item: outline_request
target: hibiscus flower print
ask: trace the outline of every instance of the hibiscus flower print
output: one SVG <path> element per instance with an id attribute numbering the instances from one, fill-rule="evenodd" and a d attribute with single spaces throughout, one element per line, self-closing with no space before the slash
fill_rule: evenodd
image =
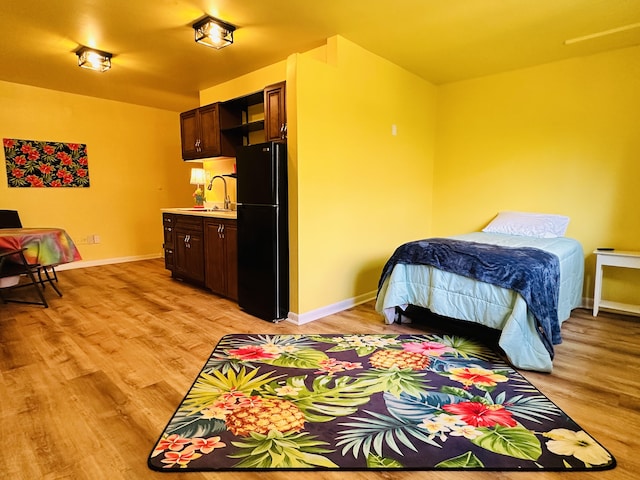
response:
<path id="1" fill-rule="evenodd" d="M 8 187 L 90 187 L 86 145 L 77 143 L 67 143 L 12 139 L 3 139 L 3 143 L 5 154 Z"/>
<path id="2" fill-rule="evenodd" d="M 546 443 L 548 450 L 557 455 L 569 456 L 573 456 L 587 465 L 600 465 L 607 464 L 611 461 L 611 457 L 609 453 L 593 439 L 582 430 L 576 432 L 565 429 L 555 429 L 543 434 L 546 437 L 550 439 Z"/>
<path id="3" fill-rule="evenodd" d="M 439 342 L 427 341 L 428 342 L 414 343 L 407 343 L 403 344 L 403 349 L 409 352 L 438 357 L 446 353 L 455 351 L 452 348 Z"/>
<path id="4" fill-rule="evenodd" d="M 452 404 L 443 405 L 443 410 L 453 415 L 457 415 L 468 425 L 476 427 L 492 427 L 498 425 L 508 427 L 515 427 L 518 423 L 512 418 L 512 414 L 501 405 L 486 405 L 482 403 L 469 401 Z"/>
<path id="5" fill-rule="evenodd" d="M 453 380 L 462 383 L 465 387 L 469 387 L 473 385 L 481 387 L 494 387 L 501 382 L 507 382 L 508 378 L 504 375 L 495 373 L 493 370 L 489 370 L 478 367 L 463 367 L 461 368 L 453 368 L 449 370 L 448 375 Z"/>
<path id="6" fill-rule="evenodd" d="M 265 349 L 260 346 L 248 346 L 240 348 L 231 350 L 228 353 L 230 356 L 241 360 L 251 360 L 270 359 L 277 358 L 279 355 L 265 351 Z"/>

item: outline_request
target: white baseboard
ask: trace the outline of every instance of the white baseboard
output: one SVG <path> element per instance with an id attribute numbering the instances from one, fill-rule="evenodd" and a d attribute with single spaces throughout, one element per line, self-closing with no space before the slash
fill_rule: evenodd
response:
<path id="1" fill-rule="evenodd" d="M 305 324 L 310 322 L 348 309 L 376 298 L 377 291 L 372 291 L 343 301 L 314 310 L 300 314 L 292 312 L 289 312 L 287 319 L 285 321 L 299 325 Z"/>
<path id="2" fill-rule="evenodd" d="M 79 261 L 63 264 L 56 267 L 56 270 L 59 271 L 98 266 L 121 263 L 144 260 L 162 258 L 162 255 L 158 254 L 147 254 L 149 255 L 134 256 L 113 258 L 85 261 Z"/>

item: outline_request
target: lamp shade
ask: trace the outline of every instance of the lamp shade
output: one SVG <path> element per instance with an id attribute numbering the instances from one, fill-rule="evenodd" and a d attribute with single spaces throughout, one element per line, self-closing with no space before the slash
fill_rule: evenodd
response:
<path id="1" fill-rule="evenodd" d="M 190 184 L 195 185 L 204 185 L 206 182 L 206 174 L 204 169 L 202 168 L 193 168 L 192 167 L 191 172 Z"/>

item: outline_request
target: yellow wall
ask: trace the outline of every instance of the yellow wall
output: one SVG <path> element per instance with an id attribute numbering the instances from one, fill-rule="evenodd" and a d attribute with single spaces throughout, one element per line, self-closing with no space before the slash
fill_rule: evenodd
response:
<path id="1" fill-rule="evenodd" d="M 363 296 L 369 299 L 375 292 L 380 272 L 390 252 L 403 242 L 416 237 L 428 236 L 431 225 L 431 193 L 435 123 L 435 87 L 420 78 L 340 37 L 331 37 L 324 46 L 305 53 L 290 56 L 288 60 L 201 92 L 201 104 L 225 100 L 257 91 L 266 85 L 287 79 L 288 146 L 289 158 L 291 293 L 290 311 L 302 314 Z M 204 161 L 205 169 L 214 174 L 233 166 L 228 159 Z M 392 135 L 392 125 L 396 125 L 397 135 Z M 221 193 L 213 192 L 217 201 Z"/>
<path id="2" fill-rule="evenodd" d="M 428 234 L 431 227 L 433 153 L 435 124 L 435 87 L 422 79 L 338 36 L 328 39 L 325 63 L 317 51 L 295 57 L 295 72 L 286 81 L 295 85 L 295 124 L 289 123 L 289 145 L 296 155 L 289 159 L 297 182 L 294 201 L 296 205 L 291 223 L 298 246 L 293 259 L 294 277 L 292 310 L 301 314 L 374 292 L 383 266 L 390 253 L 402 242 Z M 392 135 L 392 125 L 396 125 L 397 135 Z"/>
<path id="3" fill-rule="evenodd" d="M 265 86 L 285 80 L 286 76 L 286 61 L 281 61 L 232 80 L 201 91 L 200 94 L 200 104 L 205 105 L 220 101 L 224 101 L 239 97 L 262 90 Z"/>
<path id="4" fill-rule="evenodd" d="M 436 167 L 434 182 L 434 235 L 446 235 L 480 229 L 500 210 L 515 210 L 564 214 L 571 218 L 567 234 L 582 242 L 586 257 L 585 296 L 591 298 L 593 294 L 594 249 L 599 246 L 610 246 L 623 250 L 640 250 L 639 180 L 640 124 L 640 46 L 447 85 L 439 88 Z M 616 270 L 607 275 L 612 279 L 604 285 L 604 297 L 624 303 L 638 303 L 639 272 Z"/>
<path id="5" fill-rule="evenodd" d="M 90 180 L 90 188 L 8 188 L 4 160 L 0 175 L 0 208 L 18 209 L 24 226 L 57 226 L 65 228 L 78 245 L 84 261 L 93 262 L 123 258 L 161 256 L 163 237 L 160 208 L 165 207 L 190 206 L 192 189 L 189 183 L 189 165 L 180 160 L 179 113 L 4 82 L 0 82 L 0 133 L 3 138 L 82 143 L 87 145 Z M 84 244 L 84 238 L 96 234 L 100 236 L 100 244 Z"/>
<path id="6" fill-rule="evenodd" d="M 407 240 L 479 230 L 501 209 L 561 213 L 571 217 L 568 234 L 583 242 L 586 258 L 585 296 L 590 298 L 593 287 L 593 248 L 603 246 L 640 250 L 640 217 L 637 213 L 640 141 L 638 135 L 640 92 L 637 87 L 640 57 L 637 47 L 436 87 L 341 37 L 331 37 L 326 45 L 201 92 L 201 104 L 238 97 L 286 79 L 289 129 L 291 260 L 291 312 L 302 314 L 374 293 L 381 269 L 394 248 Z M 0 81 L 0 129 L 3 137 L 84 143 L 88 145 L 91 187 L 87 189 L 8 189 L 4 169 L 0 175 L 0 208 L 18 208 L 26 226 L 63 226 L 77 241 L 98 233 L 100 245 L 78 245 L 86 262 L 160 255 L 163 240 L 159 208 L 189 206 L 192 202 L 189 169 L 200 164 L 181 162 L 178 113 L 8 83 Z M 625 303 L 637 303 L 637 271 L 611 271 L 604 292 L 607 298 Z M 234 159 L 202 161 L 211 174 L 231 172 Z M 208 200 L 221 201 L 220 182 Z M 231 197 L 235 201 L 235 185 L 230 181 Z"/>

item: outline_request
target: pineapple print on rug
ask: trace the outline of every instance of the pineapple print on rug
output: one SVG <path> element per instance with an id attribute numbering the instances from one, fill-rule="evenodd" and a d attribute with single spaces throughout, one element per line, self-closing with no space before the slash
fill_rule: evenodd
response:
<path id="1" fill-rule="evenodd" d="M 605 470 L 615 467 L 614 456 L 495 353 L 482 344 L 459 336 L 435 335 L 344 335 L 229 335 L 222 338 L 152 450 L 147 463 L 151 469 L 164 472 L 270 470 L 425 470 L 448 469 L 543 471 Z"/>

